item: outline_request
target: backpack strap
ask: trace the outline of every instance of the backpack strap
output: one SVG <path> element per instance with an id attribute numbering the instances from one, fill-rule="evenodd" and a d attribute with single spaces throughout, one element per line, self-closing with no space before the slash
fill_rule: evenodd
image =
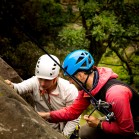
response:
<path id="1" fill-rule="evenodd" d="M 131 109 L 133 117 L 135 117 L 139 116 L 139 94 L 132 88 L 127 84 L 121 81 L 114 78 L 113 79 L 109 79 L 106 83 L 101 89 L 95 96 L 95 97 L 97 100 L 100 99 L 104 101 L 105 101 L 105 99 L 106 93 L 109 88 L 114 85 L 118 85 L 117 84 L 125 86 L 129 88 L 132 92 L 132 98 L 130 103 L 131 107 Z"/>
<path id="2" fill-rule="evenodd" d="M 44 94 L 43 93 L 42 97 L 44 101 L 48 107 L 50 111 L 54 110 L 50 103 L 49 104 L 48 99 L 47 101 Z"/>

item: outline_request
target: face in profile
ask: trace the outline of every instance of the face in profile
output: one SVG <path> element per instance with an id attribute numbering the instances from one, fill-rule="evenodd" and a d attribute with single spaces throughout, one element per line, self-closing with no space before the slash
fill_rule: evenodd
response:
<path id="1" fill-rule="evenodd" d="M 75 80 L 69 77 L 69 79 L 68 79 L 70 83 L 74 84 L 79 91 L 82 90 L 82 87 L 81 86 L 83 85 L 78 80 L 75 81 Z M 76 81 L 77 81 L 77 82 Z M 77 83 L 78 82 L 78 83 Z"/>

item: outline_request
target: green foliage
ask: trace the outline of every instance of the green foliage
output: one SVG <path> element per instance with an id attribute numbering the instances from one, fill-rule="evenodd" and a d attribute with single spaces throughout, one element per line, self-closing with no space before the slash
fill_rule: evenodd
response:
<path id="1" fill-rule="evenodd" d="M 85 34 L 84 29 L 77 26 L 78 27 L 74 28 L 69 27 L 63 28 L 63 29 L 60 33 L 59 31 L 59 36 L 61 45 L 63 48 L 69 50 L 67 51 L 71 51 L 75 49 L 75 48 L 78 49 L 82 49 L 82 48 L 86 49 L 88 45 L 89 42 L 88 41 L 85 37 Z"/>
<path id="2" fill-rule="evenodd" d="M 121 74 L 125 72 L 120 78 L 125 78 L 125 75 L 127 80 L 131 80 L 128 76 L 133 77 L 138 69 L 138 65 L 133 63 L 138 63 L 138 56 L 134 54 L 128 54 L 127 52 L 128 58 L 126 55 L 125 51 L 128 46 L 134 45 L 138 42 L 139 30 L 139 15 L 138 17 L 139 9 L 139 1 L 128 1 L 118 0 L 114 1 L 110 0 L 111 1 L 89 0 L 85 1 L 83 0 L 79 1 L 77 6 L 72 7 L 72 4 L 66 6 L 61 5 L 60 1 L 48 0 L 28 0 L 30 1 L 22 0 L 13 0 L 9 1 L 1 0 L 0 3 L 0 40 L 1 56 L 8 60 L 10 63 L 13 59 L 12 65 L 20 59 L 19 53 L 23 56 L 21 52 L 23 52 L 24 55 L 26 50 L 31 55 L 29 50 L 25 49 L 26 44 L 28 49 L 33 49 L 32 44 L 28 44 L 32 37 L 36 41 L 42 46 L 49 52 L 55 54 L 60 57 L 62 61 L 66 54 L 76 49 L 86 49 L 90 51 L 93 56 L 95 60 L 96 65 L 98 64 L 101 58 L 106 51 L 108 47 L 115 53 L 119 58 L 118 62 L 122 65 L 120 71 Z M 15 65 L 18 65 L 16 69 L 19 67 L 23 67 L 19 63 L 15 63 Z M 117 64 L 116 58 L 114 56 L 114 61 L 110 61 Z M 131 68 L 133 72 L 129 72 L 127 67 Z M 110 53 L 106 55 L 113 57 Z M 133 51 L 137 54 L 138 54 L 138 51 Z M 13 57 L 18 55 L 17 59 Z M 37 47 L 35 51 L 38 51 Z M 23 58 L 29 58 L 28 56 Z M 23 69 L 28 72 L 28 67 L 27 70 Z M 35 50 L 31 50 L 32 52 Z"/>
<path id="3" fill-rule="evenodd" d="M 17 49 L 15 51 L 14 47 L 11 46 L 11 41 L 6 38 L 2 38 L 4 39 L 1 39 L 0 43 L 3 48 L 0 50 L 4 50 L 2 51 L 0 51 L 0 55 L 2 55 L 2 57 L 6 62 L 11 65 L 13 69 L 14 68 L 23 79 L 27 79 L 27 78 L 32 76 L 34 75 L 36 62 L 41 55 L 43 54 L 42 51 L 38 50 L 37 46 L 35 45 L 31 42 L 30 41 L 21 43 L 18 47 L 17 45 Z"/>
<path id="4" fill-rule="evenodd" d="M 85 4 L 83 0 L 81 0 L 78 5 L 81 13 L 85 16 L 86 19 L 90 19 L 91 18 L 95 15 L 96 11 L 100 11 L 101 6 L 100 6 L 98 2 L 94 1 L 91 0 L 86 3 Z"/>
<path id="5" fill-rule="evenodd" d="M 41 50 L 38 50 L 37 46 L 31 42 L 29 40 L 28 42 L 24 42 L 18 46 L 14 54 L 13 53 L 13 58 L 11 60 L 16 63 L 16 68 L 15 68 L 17 72 L 21 74 L 21 75 L 24 79 L 28 79 L 26 78 L 33 76 L 35 72 L 36 61 L 37 61 L 39 57 L 43 54 Z M 22 69 L 22 73 L 20 73 L 20 70 L 21 69 Z M 19 71 L 18 68 L 20 68 Z M 13 64 L 12 61 L 11 63 Z"/>
<path id="6" fill-rule="evenodd" d="M 28 0 L 30 1 L 23 0 L 17 1 L 19 0 L 6 1 L 2 0 L 1 2 L 0 0 L 0 30 L 1 28 L 0 39 L 1 49 L 0 53 L 3 58 L 17 71 L 22 78 L 26 78 L 29 77 L 34 74 L 34 67 L 36 63 L 36 61 L 38 57 L 42 52 L 40 54 L 38 47 L 36 47 L 33 43 L 36 42 L 42 46 L 46 46 L 50 44 L 55 44 L 56 38 L 57 35 L 59 31 L 65 24 L 67 20 L 69 20 L 67 16 L 67 13 L 59 3 L 55 3 L 53 0 Z M 49 52 L 50 47 L 47 47 L 47 51 Z M 26 61 L 21 63 L 20 61 Z M 33 65 L 30 65 L 31 61 Z M 30 41 L 34 41 L 32 43 Z M 55 47 L 53 50 L 54 51 Z"/>
<path id="7" fill-rule="evenodd" d="M 113 13 L 106 11 L 102 12 L 101 14 L 97 15 L 93 18 L 94 19 L 88 22 L 92 22 L 89 24 L 92 24 L 93 21 L 94 26 L 92 30 L 91 29 L 92 35 L 92 36 L 96 38 L 96 41 L 101 41 L 109 39 L 109 37 L 110 35 L 115 36 L 119 36 L 119 37 L 123 34 L 125 30 L 123 28 L 120 24 L 118 24 L 117 18 Z"/>
<path id="8" fill-rule="evenodd" d="M 24 4 L 23 15 L 24 16 L 23 23 L 27 23 L 30 28 L 37 33 L 42 33 L 42 35 L 51 36 L 55 36 L 61 27 L 65 24 L 66 20 L 65 16 L 66 14 L 63 9 L 61 5 L 57 3 L 56 3 L 52 0 L 46 0 L 48 1 L 42 0 L 36 0 L 32 1 L 28 1 Z M 31 5 L 31 9 L 30 7 Z"/>
<path id="9" fill-rule="evenodd" d="M 128 72 L 125 65 L 123 64 L 115 53 L 108 49 L 107 50 L 107 51 L 103 56 L 101 59 L 100 64 L 99 62 L 99 66 L 104 66 L 105 68 L 105 66 L 113 69 L 114 72 L 118 74 L 120 80 L 122 80 L 129 84 L 130 84 L 130 75 L 129 77 Z M 135 55 L 135 54 L 134 50 L 132 53 L 133 53 L 131 57 L 130 58 L 129 64 L 133 65 L 132 66 L 133 76 L 134 82 L 134 86 L 138 91 L 139 89 L 139 83 L 138 85 L 139 76 L 138 72 L 139 68 L 138 64 L 139 62 L 139 55 Z M 131 51 L 131 47 L 129 47 L 130 49 L 128 49 L 126 50 L 127 56 L 131 55 Z M 123 54 L 124 56 L 124 53 Z"/>
<path id="10" fill-rule="evenodd" d="M 125 36 L 132 37 L 132 36 L 136 36 L 137 35 L 138 37 L 139 32 L 139 28 L 137 26 L 133 25 L 132 25 L 128 27 L 125 33 Z"/>
<path id="11" fill-rule="evenodd" d="M 46 1 L 43 0 L 41 4 L 41 6 L 38 12 L 39 15 L 37 16 L 38 18 L 38 23 L 44 23 L 44 25 L 49 27 L 50 26 L 55 26 L 53 27 L 64 25 L 64 19 L 65 21 L 64 17 L 64 13 L 62 8 L 60 4 L 56 3 L 55 3 L 51 0 L 52 1 L 48 1 L 44 0 Z"/>
<path id="12" fill-rule="evenodd" d="M 87 1 L 81 0 L 78 5 L 79 7 L 79 11 L 82 18 L 81 17 L 82 25 L 84 31 L 82 33 L 77 29 L 69 28 L 65 30 L 65 27 L 59 36 L 60 37 L 60 42 L 64 44 L 62 45 L 69 50 L 73 50 L 74 48 L 72 47 L 76 47 L 76 49 L 87 49 L 87 47 L 92 54 L 95 60 L 95 63 L 98 64 L 99 63 L 101 58 L 106 51 L 108 47 L 115 53 L 117 58 L 113 61 L 110 61 L 115 64 L 121 65 L 118 71 L 119 74 L 120 72 L 120 78 L 123 79 L 132 84 L 133 82 L 132 78 L 136 74 L 135 69 L 139 69 L 137 64 L 133 64 L 135 60 L 128 54 L 128 58 L 125 51 L 128 46 L 132 46 L 133 45 L 138 41 L 139 31 L 139 19 L 138 12 L 139 2 L 131 1 L 133 2 L 127 2 L 119 0 L 115 1 L 111 1 L 89 0 Z M 86 44 L 82 43 L 82 40 L 85 40 Z M 117 59 L 118 59 L 119 64 L 118 62 L 117 64 Z M 78 38 L 80 39 L 75 39 Z"/>

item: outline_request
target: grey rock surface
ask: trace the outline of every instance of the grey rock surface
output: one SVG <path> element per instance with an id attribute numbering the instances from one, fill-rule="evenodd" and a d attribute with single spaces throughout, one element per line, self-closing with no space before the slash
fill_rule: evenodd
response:
<path id="1" fill-rule="evenodd" d="M 49 124 L 37 114 L 31 106 L 21 97 L 11 88 L 6 84 L 2 78 L 0 78 L 0 139 L 65 139 L 65 137 L 63 137 L 63 135 L 57 132 L 49 126 Z"/>

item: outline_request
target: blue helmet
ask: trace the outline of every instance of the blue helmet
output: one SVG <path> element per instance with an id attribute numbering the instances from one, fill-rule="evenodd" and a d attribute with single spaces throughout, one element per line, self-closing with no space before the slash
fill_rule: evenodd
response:
<path id="1" fill-rule="evenodd" d="M 94 64 L 94 60 L 90 53 L 84 50 L 76 50 L 74 51 L 67 55 L 67 56 L 64 61 L 62 67 L 67 71 L 63 73 L 65 74 L 63 75 L 69 75 L 67 74 L 72 75 L 73 75 L 78 71 L 86 71 L 90 69 Z"/>

